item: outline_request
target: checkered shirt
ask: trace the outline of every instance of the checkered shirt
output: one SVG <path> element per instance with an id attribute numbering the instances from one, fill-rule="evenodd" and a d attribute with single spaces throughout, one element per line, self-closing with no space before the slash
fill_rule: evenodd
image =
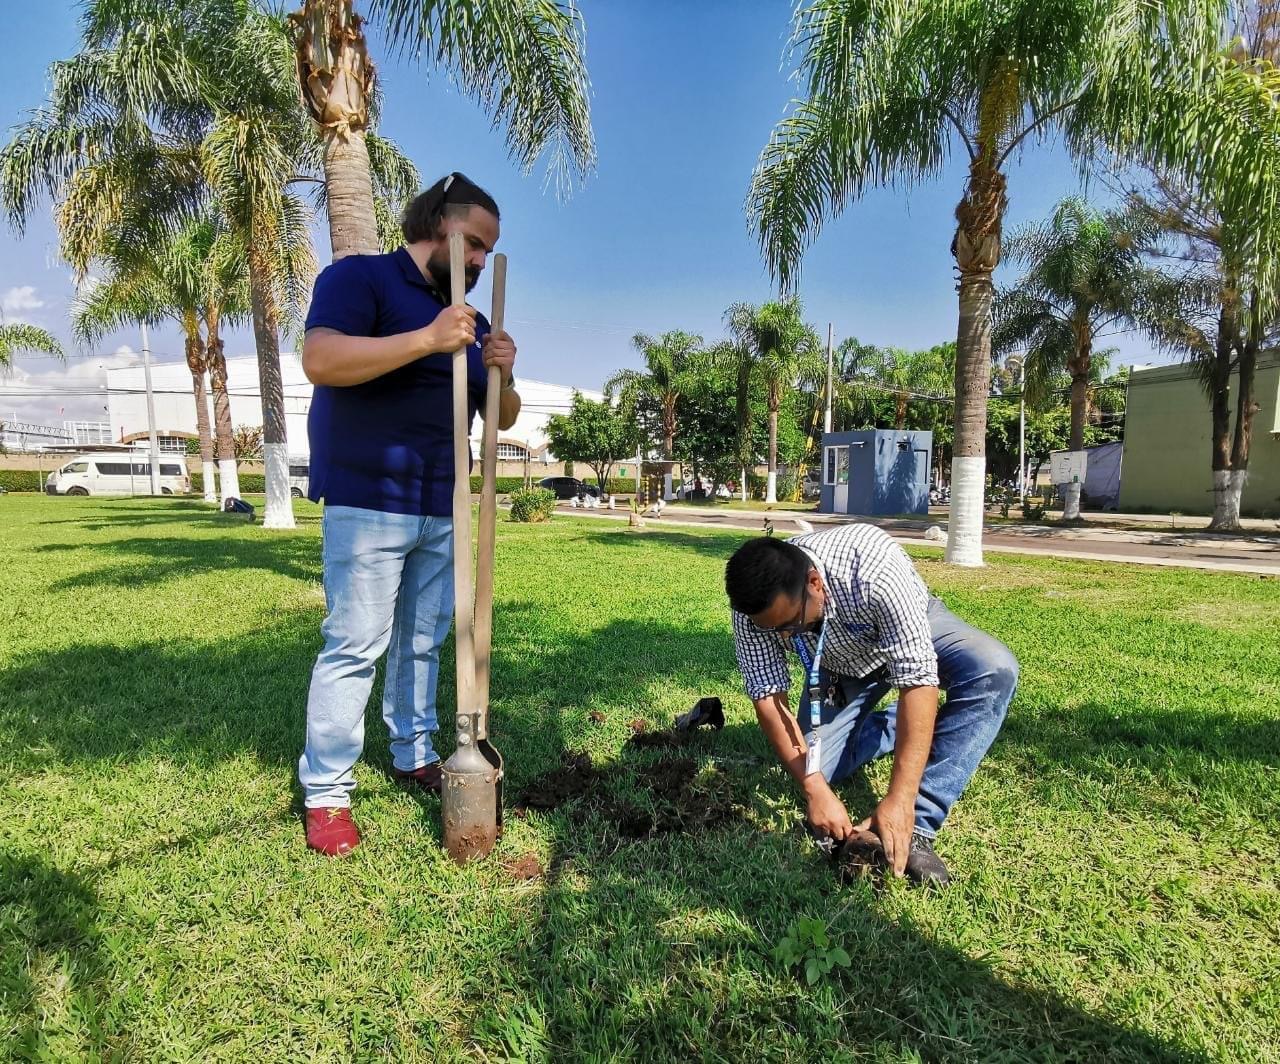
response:
<path id="1" fill-rule="evenodd" d="M 822 669 L 840 676 L 862 678 L 885 667 L 887 680 L 894 688 L 938 685 L 937 658 L 926 613 L 930 594 L 904 550 L 880 529 L 872 525 L 854 524 L 793 537 L 789 542 L 805 551 L 817 567 L 828 595 L 824 623 L 826 631 Z M 732 611 L 737 660 L 749 698 L 756 700 L 791 688 L 787 652 L 794 648 L 790 637 L 760 631 L 746 615 Z M 811 653 L 816 650 L 817 634 L 803 634 Z"/>

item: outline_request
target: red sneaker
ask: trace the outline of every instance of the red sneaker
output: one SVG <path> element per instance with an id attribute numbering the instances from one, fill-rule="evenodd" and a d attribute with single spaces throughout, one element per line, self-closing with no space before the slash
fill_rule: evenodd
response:
<path id="1" fill-rule="evenodd" d="M 407 772 L 393 768 L 392 773 L 393 778 L 404 785 L 418 787 L 426 791 L 439 795 L 442 789 L 442 770 L 440 762 L 438 761 Z"/>
<path id="2" fill-rule="evenodd" d="M 328 807 L 323 808 L 307 808 L 306 813 L 306 839 L 308 847 L 330 856 L 344 856 L 352 852 L 360 842 L 360 835 L 347 807 Z"/>

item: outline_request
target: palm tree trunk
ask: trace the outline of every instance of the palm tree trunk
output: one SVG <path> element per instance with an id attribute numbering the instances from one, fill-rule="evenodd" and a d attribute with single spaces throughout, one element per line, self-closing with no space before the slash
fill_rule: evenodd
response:
<path id="1" fill-rule="evenodd" d="M 193 396 L 196 404 L 196 420 L 202 469 L 202 487 L 204 502 L 213 503 L 217 501 L 208 397 L 205 384 L 206 360 L 197 317 L 192 313 L 183 317 L 185 356 L 192 379 Z"/>
<path id="2" fill-rule="evenodd" d="M 206 355 L 213 395 L 215 450 L 218 467 L 220 488 L 219 505 L 225 507 L 228 498 L 239 498 L 238 470 L 235 453 L 233 425 L 227 386 L 227 368 L 224 353 L 224 344 L 221 338 L 219 316 L 216 309 L 210 309 L 206 314 Z"/>
<path id="3" fill-rule="evenodd" d="M 971 164 L 968 188 L 956 211 L 958 225 L 952 249 L 960 272 L 951 495 L 946 561 L 960 566 L 981 566 L 985 479 L 985 443 L 990 366 L 993 291 L 992 274 L 999 262 L 1001 227 L 1005 206 L 1005 179 L 991 163 L 995 150 L 988 148 Z"/>
<path id="4" fill-rule="evenodd" d="M 769 422 L 768 467 L 765 503 L 776 503 L 777 461 L 777 438 L 780 397 L 772 385 L 769 392 L 768 413 Z"/>
<path id="5" fill-rule="evenodd" d="M 326 136 L 324 148 L 324 167 L 327 189 L 330 236 L 334 260 L 352 254 L 377 254 L 383 250 L 378 235 L 365 133 L 353 131 L 344 137 L 336 135 Z"/>
<path id="6" fill-rule="evenodd" d="M 1256 359 L 1262 343 L 1262 327 L 1257 309 L 1258 299 L 1254 293 L 1254 313 L 1250 315 L 1247 337 L 1239 347 L 1236 417 L 1225 487 L 1220 511 L 1217 491 L 1215 491 L 1215 512 L 1210 528 L 1239 531 L 1242 494 L 1247 477 L 1253 418 L 1260 406 L 1254 398 Z"/>
<path id="7" fill-rule="evenodd" d="M 258 362 L 263 424 L 263 445 L 267 499 L 263 520 L 263 528 L 295 528 L 288 478 L 287 439 L 279 349 L 278 318 L 268 265 L 258 243 L 253 241 L 249 250 L 249 268 L 252 311 Z"/>
<path id="8" fill-rule="evenodd" d="M 1091 364 L 1091 341 L 1087 338 L 1082 338 L 1069 366 L 1071 378 L 1069 448 L 1073 451 L 1082 451 L 1084 447 L 1084 433 L 1088 415 L 1088 392 Z M 1076 481 L 1065 485 L 1063 521 L 1075 521 L 1080 519 L 1081 494 L 1083 486 L 1081 482 Z"/>
<path id="9" fill-rule="evenodd" d="M 304 0 L 301 11 L 291 15 L 302 95 L 319 129 L 324 146 L 324 166 L 332 253 L 335 260 L 350 254 L 375 254 L 382 250 L 378 236 L 366 135 L 370 100 L 373 95 L 375 72 L 368 55 L 360 17 L 353 12 L 351 0 Z"/>
<path id="10" fill-rule="evenodd" d="M 1219 315 L 1217 337 L 1208 376 L 1208 385 L 1211 413 L 1211 462 L 1214 496 L 1214 510 L 1209 528 L 1213 530 L 1230 530 L 1238 527 L 1238 512 L 1232 515 L 1231 498 L 1231 483 L 1230 380 L 1235 343 L 1238 337 L 1236 313 L 1231 295 L 1224 293 Z"/>

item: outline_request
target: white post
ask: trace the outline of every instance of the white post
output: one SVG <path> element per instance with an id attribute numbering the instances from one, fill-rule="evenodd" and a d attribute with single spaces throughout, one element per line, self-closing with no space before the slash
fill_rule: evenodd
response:
<path id="1" fill-rule="evenodd" d="M 638 442 L 637 448 L 636 463 L 636 487 L 635 492 L 637 505 L 639 499 L 642 483 L 642 451 L 641 446 Z"/>
<path id="2" fill-rule="evenodd" d="M 824 433 L 831 433 L 833 429 L 833 324 L 829 323 L 828 330 L 827 359 L 826 400 L 824 419 Z"/>
<path id="3" fill-rule="evenodd" d="M 152 495 L 160 495 L 159 457 L 152 382 L 148 327 L 144 321 L 141 326 L 143 360 L 149 435 L 149 452 L 150 486 Z"/>

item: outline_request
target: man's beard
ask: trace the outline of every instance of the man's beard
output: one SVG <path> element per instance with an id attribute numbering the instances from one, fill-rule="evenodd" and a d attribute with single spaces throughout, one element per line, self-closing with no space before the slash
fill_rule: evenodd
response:
<path id="1" fill-rule="evenodd" d="M 447 296 L 451 295 L 451 280 L 450 259 L 447 251 L 434 252 L 427 261 L 427 271 L 431 279 L 441 294 Z M 481 270 L 474 267 L 467 267 L 465 273 L 465 291 L 470 292 L 479 280 Z"/>

